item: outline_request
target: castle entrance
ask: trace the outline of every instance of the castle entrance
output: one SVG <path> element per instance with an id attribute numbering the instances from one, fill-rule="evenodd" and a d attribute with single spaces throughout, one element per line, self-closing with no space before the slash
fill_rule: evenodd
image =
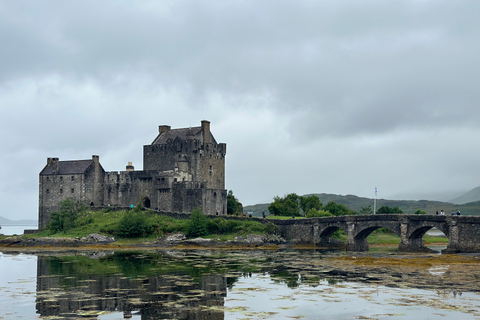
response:
<path id="1" fill-rule="evenodd" d="M 143 200 L 142 204 L 144 208 L 150 208 L 151 206 L 151 202 L 149 198 L 147 197 L 146 196 Z"/>

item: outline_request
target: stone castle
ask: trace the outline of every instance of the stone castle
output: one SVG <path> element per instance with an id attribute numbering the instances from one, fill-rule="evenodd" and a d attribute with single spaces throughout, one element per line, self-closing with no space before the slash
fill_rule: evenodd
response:
<path id="1" fill-rule="evenodd" d="M 129 162 L 125 171 L 106 172 L 100 163 L 99 156 L 93 155 L 92 159 L 61 161 L 57 158 L 47 158 L 47 164 L 39 174 L 39 228 L 44 229 L 48 224 L 51 212 L 59 210 L 59 202 L 67 199 L 78 200 L 93 208 L 102 208 L 107 206 L 120 207 L 129 207 L 141 203 L 144 207 L 166 212 L 189 213 L 198 206 L 204 214 L 215 215 L 226 215 L 227 191 L 225 187 L 225 165 L 226 143 L 217 143 L 210 130 L 210 121 L 203 120 L 200 127 L 172 129 L 167 125 L 159 125 L 159 133 L 152 143 L 143 147 L 143 171 L 135 171 L 133 165 Z"/>

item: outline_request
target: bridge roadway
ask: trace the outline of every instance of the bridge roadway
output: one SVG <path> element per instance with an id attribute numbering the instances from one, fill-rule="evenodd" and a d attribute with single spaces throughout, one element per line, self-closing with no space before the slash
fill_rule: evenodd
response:
<path id="1" fill-rule="evenodd" d="M 386 215 L 356 215 L 302 219 L 272 220 L 279 228 L 281 234 L 284 238 L 299 244 L 310 244 L 327 247 L 332 246 L 338 246 L 338 242 L 330 238 L 337 229 L 341 229 L 349 236 L 345 245 L 346 251 L 369 251 L 367 236 L 378 228 L 386 228 L 400 237 L 399 251 L 414 252 L 425 252 L 431 250 L 424 246 L 422 238 L 428 230 L 435 227 L 444 233 L 449 239 L 447 247 L 442 253 L 480 252 L 480 217 L 468 216 L 450 216 L 390 214 Z"/>

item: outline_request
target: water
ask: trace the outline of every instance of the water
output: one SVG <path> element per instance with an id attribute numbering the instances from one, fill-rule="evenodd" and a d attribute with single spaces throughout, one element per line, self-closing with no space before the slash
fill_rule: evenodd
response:
<path id="1" fill-rule="evenodd" d="M 38 226 L 36 225 L 2 225 L 0 230 L 0 234 L 9 235 L 21 235 L 23 234 L 25 229 L 38 229 Z"/>
<path id="2" fill-rule="evenodd" d="M 221 251 L 209 250 L 112 252 L 102 251 L 27 254 L 4 251 L 0 256 L 0 319 L 51 319 L 55 318 L 140 319 L 357 319 L 478 319 L 480 315 L 480 271 L 477 264 L 450 265 L 443 263 L 436 265 L 432 262 L 413 267 L 357 265 L 341 259 L 342 255 L 334 252 L 285 250 L 281 251 Z M 419 255 L 401 256 L 386 254 L 380 257 L 410 259 L 418 259 Z"/>

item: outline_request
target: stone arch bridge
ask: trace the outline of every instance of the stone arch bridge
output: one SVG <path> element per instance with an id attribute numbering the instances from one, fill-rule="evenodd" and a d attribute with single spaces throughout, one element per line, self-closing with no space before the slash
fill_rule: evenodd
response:
<path id="1" fill-rule="evenodd" d="M 428 230 L 435 227 L 441 231 L 448 237 L 449 241 L 446 249 L 441 252 L 446 253 L 471 252 L 480 252 L 480 217 L 464 216 L 408 215 L 403 214 L 395 215 L 356 215 L 302 219 L 272 220 L 279 228 L 281 235 L 286 239 L 299 244 L 311 244 L 321 246 L 328 246 L 339 245 L 331 237 L 337 229 L 341 229 L 349 236 L 346 245 L 346 251 L 368 251 L 369 247 L 367 239 L 368 235 L 378 228 L 387 228 L 400 237 L 399 251 L 418 252 L 430 251 L 430 249 L 424 246 L 422 238 Z"/>

